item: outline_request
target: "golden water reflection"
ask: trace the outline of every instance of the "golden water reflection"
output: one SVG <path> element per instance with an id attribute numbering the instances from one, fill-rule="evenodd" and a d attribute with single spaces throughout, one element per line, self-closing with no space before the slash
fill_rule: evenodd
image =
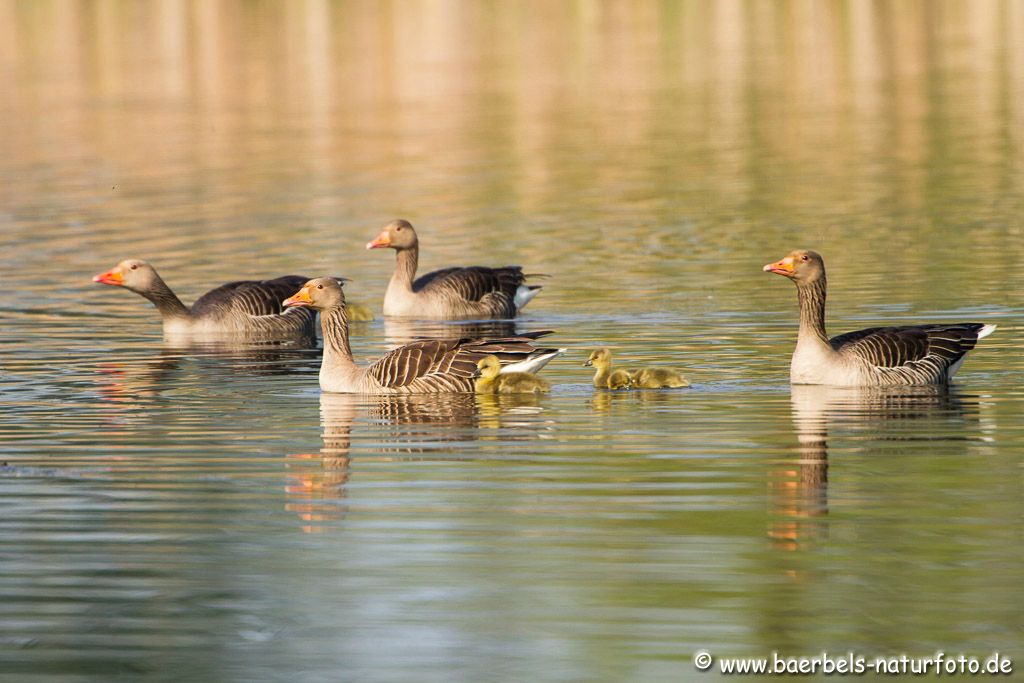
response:
<path id="1" fill-rule="evenodd" d="M 558 309 L 583 296 L 600 301 L 607 287 L 564 279 L 565 268 L 604 272 L 633 286 L 617 293 L 635 307 L 666 287 L 649 279 L 677 271 L 676 250 L 703 256 L 735 248 L 736 230 L 750 230 L 749 248 L 773 252 L 796 231 L 804 241 L 845 244 L 827 254 L 836 269 L 853 268 L 879 240 L 912 256 L 900 265 L 909 284 L 930 296 L 935 263 L 951 258 L 950 245 L 921 235 L 966 229 L 994 272 L 1012 272 L 1024 259 L 1018 228 L 999 217 L 1020 207 L 1024 82 L 1024 6 L 999 0 L 870 2 L 499 3 L 443 2 L 250 4 L 245 2 L 63 3 L 0 1 L 0 72 L 13 92 L 0 106 L 9 133 L 0 137 L 0 166 L 16 235 L 30 237 L 38 226 L 20 217 L 47 206 L 57 233 L 77 233 L 76 224 L 94 228 L 78 238 L 105 255 L 145 226 L 146 254 L 167 254 L 168 265 L 214 273 L 217 255 L 234 254 L 233 269 L 252 259 L 293 267 L 336 267 L 342 254 L 351 254 L 362 297 L 378 297 L 390 268 L 359 253 L 356 238 L 404 208 L 427 219 L 432 267 L 472 252 L 495 264 L 494 248 L 512 249 L 517 260 L 556 276 L 543 298 Z M 264 199 L 299 229 L 284 240 L 278 230 L 254 230 L 250 210 Z M 727 270 L 705 272 L 706 285 L 728 286 Z M 57 182 L 40 189 L 39 174 L 58 166 Z M 585 234 L 587 249 L 560 251 Z M 620 259 L 637 251 L 667 260 Z M 855 230 L 863 245 L 850 244 L 847 231 Z"/>
<path id="2" fill-rule="evenodd" d="M 858 432 L 869 434 L 873 444 L 889 441 L 924 440 L 931 438 L 929 421 L 940 434 L 943 421 L 951 419 L 962 422 L 970 418 L 954 388 L 937 386 L 851 388 L 793 384 L 791 388 L 792 419 L 798 443 L 796 461 L 772 472 L 769 478 L 773 520 L 769 535 L 779 549 L 794 550 L 819 542 L 827 536 L 827 523 L 822 519 L 828 512 L 829 432 L 855 439 Z M 927 426 L 907 430 L 906 422 L 922 420 Z"/>

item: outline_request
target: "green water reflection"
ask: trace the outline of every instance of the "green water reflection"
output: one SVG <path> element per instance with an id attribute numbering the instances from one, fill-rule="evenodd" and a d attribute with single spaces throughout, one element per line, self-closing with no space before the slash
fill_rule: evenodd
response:
<path id="1" fill-rule="evenodd" d="M 1024 658 L 1022 357 L 1024 6 L 1013 1 L 771 2 L 187 2 L 0 2 L 0 394 L 0 672 L 16 679 L 108 680 L 113 676 L 211 680 L 693 680 L 692 654 L 956 652 Z M 90 283 L 91 275 L 127 256 L 150 259 L 186 301 L 225 281 L 300 272 L 346 275 L 353 298 L 379 308 L 392 263 L 362 248 L 385 222 L 401 215 L 418 225 L 424 270 L 458 263 L 517 264 L 550 277 L 518 329 L 555 329 L 568 354 L 545 369 L 553 394 L 523 402 L 456 397 L 391 400 L 319 396 L 312 348 L 168 348 L 146 303 Z M 761 272 L 761 265 L 800 245 L 822 251 L 830 268 L 829 330 L 924 320 L 980 320 L 1000 326 L 968 359 L 950 392 L 859 393 L 787 386 L 797 310 L 791 286 Z M 611 346 L 622 363 L 681 366 L 695 386 L 683 392 L 594 393 L 581 363 L 596 346 Z M 374 321 L 354 329 L 355 355 L 366 359 L 423 330 Z"/>

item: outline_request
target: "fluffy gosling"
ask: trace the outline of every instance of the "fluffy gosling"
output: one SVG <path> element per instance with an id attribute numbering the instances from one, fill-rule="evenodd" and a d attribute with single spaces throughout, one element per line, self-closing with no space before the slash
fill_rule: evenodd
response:
<path id="1" fill-rule="evenodd" d="M 475 393 L 486 394 L 547 393 L 550 389 L 550 383 L 532 374 L 523 372 L 515 372 L 501 373 L 501 365 L 499 359 L 493 355 L 486 355 L 478 361 L 479 376 L 474 383 Z"/>

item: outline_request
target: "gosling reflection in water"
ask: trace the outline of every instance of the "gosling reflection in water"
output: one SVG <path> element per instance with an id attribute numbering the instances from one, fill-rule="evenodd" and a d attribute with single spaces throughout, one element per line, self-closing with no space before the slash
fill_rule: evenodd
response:
<path id="1" fill-rule="evenodd" d="M 588 404 L 595 413 L 609 413 L 619 409 L 631 411 L 637 410 L 638 406 L 679 405 L 681 398 L 681 392 L 656 390 L 644 391 L 595 391 L 591 393 Z"/>
<path id="2" fill-rule="evenodd" d="M 479 413 L 479 440 L 484 441 L 511 440 L 516 441 L 549 438 L 554 438 L 548 433 L 554 429 L 554 422 L 544 414 L 544 398 L 538 393 L 513 393 L 509 394 L 478 394 L 475 399 Z"/>
<path id="3" fill-rule="evenodd" d="M 869 430 L 876 440 L 908 440 L 930 436 L 887 435 L 885 430 L 889 426 L 908 420 L 963 414 L 962 403 L 952 393 L 955 389 L 944 386 L 870 387 L 849 388 L 818 385 L 792 385 L 791 390 L 791 410 L 798 443 L 798 458 L 796 462 L 774 472 L 770 478 L 773 521 L 769 534 L 779 548 L 793 550 L 827 536 L 827 526 L 822 518 L 828 513 L 828 440 L 830 430 Z"/>

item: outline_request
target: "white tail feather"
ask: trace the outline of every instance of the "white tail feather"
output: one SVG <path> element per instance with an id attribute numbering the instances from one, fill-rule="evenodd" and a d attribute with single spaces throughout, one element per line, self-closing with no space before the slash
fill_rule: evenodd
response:
<path id="1" fill-rule="evenodd" d="M 563 348 L 552 351 L 540 353 L 530 356 L 526 359 L 512 364 L 503 365 L 500 373 L 521 372 L 536 373 L 557 356 L 565 352 L 567 348 Z"/>
<path id="2" fill-rule="evenodd" d="M 992 333 L 996 330 L 997 326 L 996 324 L 986 324 L 979 330 L 978 335 L 979 340 L 986 337 Z"/>
<path id="3" fill-rule="evenodd" d="M 525 285 L 519 285 L 513 299 L 515 305 L 518 311 L 523 308 L 541 291 L 542 287 L 532 287 Z"/>

